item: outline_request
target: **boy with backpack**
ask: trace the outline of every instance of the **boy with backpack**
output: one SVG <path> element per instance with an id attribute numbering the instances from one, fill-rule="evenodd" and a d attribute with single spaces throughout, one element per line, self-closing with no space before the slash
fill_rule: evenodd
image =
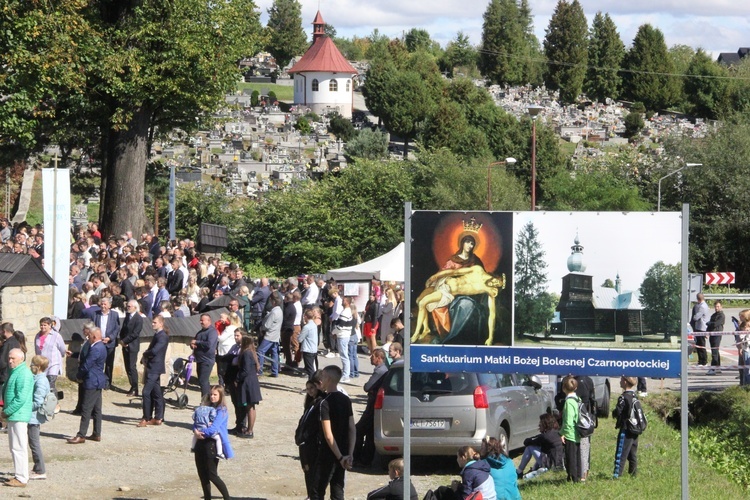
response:
<path id="1" fill-rule="evenodd" d="M 625 460 L 629 464 L 628 471 L 631 476 L 635 476 L 637 472 L 637 457 L 638 437 L 645 430 L 647 422 L 639 400 L 635 396 L 634 388 L 637 383 L 636 377 L 624 377 L 620 378 L 620 386 L 623 390 L 612 413 L 616 421 L 615 425 L 619 432 L 617 438 L 613 478 L 616 479 L 622 476 L 624 472 Z"/>
<path id="2" fill-rule="evenodd" d="M 562 382 L 562 390 L 566 396 L 563 407 L 562 416 L 562 426 L 560 430 L 561 439 L 564 445 L 565 457 L 565 464 L 567 472 L 567 479 L 575 483 L 580 482 L 581 477 L 580 472 L 580 454 L 579 450 L 580 436 L 578 427 L 579 415 L 579 399 L 576 394 L 578 384 L 573 376 L 566 376 Z"/>

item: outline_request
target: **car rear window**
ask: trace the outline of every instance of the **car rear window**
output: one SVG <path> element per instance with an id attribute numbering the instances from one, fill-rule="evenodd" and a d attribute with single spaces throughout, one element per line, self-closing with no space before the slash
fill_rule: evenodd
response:
<path id="1" fill-rule="evenodd" d="M 469 395 L 473 393 L 477 385 L 477 378 L 475 374 L 471 373 L 412 373 L 411 384 L 412 382 L 412 395 L 418 395 L 426 393 L 441 394 Z M 391 370 L 386 376 L 388 377 L 385 382 L 383 387 L 386 395 L 403 395 L 404 386 L 404 370 L 396 368 Z"/>

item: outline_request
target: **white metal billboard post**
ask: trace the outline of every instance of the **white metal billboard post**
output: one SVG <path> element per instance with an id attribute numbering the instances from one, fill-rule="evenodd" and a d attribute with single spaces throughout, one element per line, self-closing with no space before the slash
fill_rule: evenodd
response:
<path id="1" fill-rule="evenodd" d="M 689 247 L 688 243 L 689 235 L 689 204 L 683 204 L 682 211 L 681 264 L 682 287 L 681 308 L 681 322 L 679 330 L 681 337 L 681 384 L 680 388 L 681 398 L 681 414 L 680 418 L 681 442 L 681 498 L 685 500 L 689 499 L 688 472 L 688 372 L 687 368 L 688 362 L 687 333 L 686 327 L 688 318 L 688 302 L 690 294 L 690 283 L 688 279 L 688 267 Z"/>
<path id="2" fill-rule="evenodd" d="M 404 406 L 403 433 L 404 444 L 403 449 L 404 469 L 403 498 L 410 498 L 411 473 L 410 448 L 410 433 L 411 411 L 410 405 L 411 395 L 411 357 L 410 346 L 411 330 L 410 326 L 411 320 L 411 231 L 412 205 L 408 200 L 405 204 L 404 217 L 404 239 L 405 243 L 404 254 L 404 312 L 404 329 L 405 335 L 403 336 L 405 357 L 404 368 L 404 379 L 403 402 Z"/>

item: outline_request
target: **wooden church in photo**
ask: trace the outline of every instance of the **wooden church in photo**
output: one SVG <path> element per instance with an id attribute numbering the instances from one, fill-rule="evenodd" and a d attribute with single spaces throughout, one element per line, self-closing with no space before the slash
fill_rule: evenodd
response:
<path id="1" fill-rule="evenodd" d="M 639 299 L 640 291 L 622 291 L 620 276 L 617 275 L 613 288 L 593 285 L 593 276 L 585 273 L 586 267 L 583 258 L 583 247 L 577 234 L 566 264 L 569 272 L 562 279 L 562 290 L 555 317 L 549 326 L 553 335 L 592 335 L 599 334 L 608 335 L 641 336 L 647 333 L 643 318 L 643 309 Z"/>

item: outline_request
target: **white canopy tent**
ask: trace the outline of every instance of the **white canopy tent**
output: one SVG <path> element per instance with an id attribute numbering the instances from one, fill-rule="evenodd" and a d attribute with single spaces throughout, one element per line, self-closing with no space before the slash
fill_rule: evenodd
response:
<path id="1" fill-rule="evenodd" d="M 328 271 L 328 277 L 335 279 L 337 281 L 365 281 L 375 279 L 383 281 L 387 281 L 404 282 L 404 243 L 402 242 L 396 247 L 387 253 L 369 261 L 356 265 Z"/>

